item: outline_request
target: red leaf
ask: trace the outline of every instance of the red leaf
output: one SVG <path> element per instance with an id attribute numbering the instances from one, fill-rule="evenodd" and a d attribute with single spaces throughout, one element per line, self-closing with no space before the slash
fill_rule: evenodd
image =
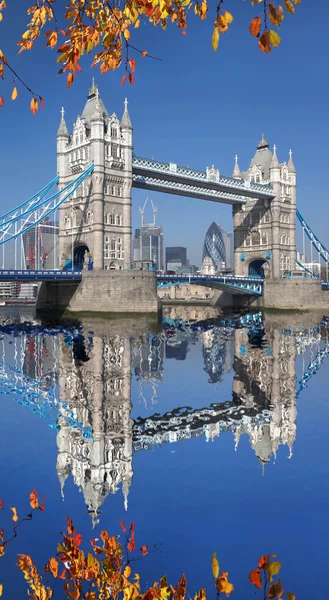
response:
<path id="1" fill-rule="evenodd" d="M 146 556 L 148 553 L 148 547 L 145 545 L 144 544 L 141 548 L 142 556 Z"/>
<path id="2" fill-rule="evenodd" d="M 120 524 L 121 528 L 122 527 L 123 532 L 126 532 L 126 528 L 124 523 L 121 519 Z"/>
<path id="3" fill-rule="evenodd" d="M 126 74 L 124 74 L 121 81 L 121 86 L 125 83 L 126 79 Z M 126 529 L 123 530 L 126 531 Z M 121 522 L 120 523 L 121 525 Z"/>
<path id="4" fill-rule="evenodd" d="M 4 509 L 3 504 L 3 500 L 0 500 L 0 509 L 4 510 L 2 509 Z M 3 103 L 3 99 L 1 96 L 0 98 L 0 105 L 1 107 Z"/>
<path id="5" fill-rule="evenodd" d="M 259 46 L 261 51 L 265 51 L 266 54 L 269 54 L 271 50 L 270 42 L 269 37 L 269 32 L 267 31 L 263 33 L 263 34 L 258 41 Z"/>
<path id="6" fill-rule="evenodd" d="M 134 522 L 132 522 L 130 526 L 130 531 L 134 531 Z"/>
<path id="7" fill-rule="evenodd" d="M 44 100 L 41 96 L 40 97 L 39 95 L 40 104 L 41 102 L 42 109 L 44 109 L 44 103 L 45 105 Z"/>
<path id="8" fill-rule="evenodd" d="M 32 509 L 34 509 L 38 508 L 39 504 L 38 495 L 38 493 L 36 489 L 33 489 L 31 493 L 30 494 L 30 505 Z M 31 109 L 32 111 L 32 108 Z"/>
<path id="9" fill-rule="evenodd" d="M 134 83 L 134 77 L 132 73 L 130 71 L 128 76 L 130 84 L 133 85 Z"/>
<path id="10" fill-rule="evenodd" d="M 76 546 L 79 546 L 82 542 L 82 535 L 79 533 L 77 533 L 74 538 Z"/>
<path id="11" fill-rule="evenodd" d="M 262 583 L 261 572 L 260 568 L 256 568 L 248 575 L 250 582 L 256 587 L 260 589 L 262 588 Z"/>
<path id="12" fill-rule="evenodd" d="M 33 97 L 30 103 L 30 109 L 33 115 L 37 115 L 36 114 L 38 111 L 38 101 L 34 98 Z"/>
<path id="13" fill-rule="evenodd" d="M 65 580 L 66 578 L 66 569 L 64 568 L 60 576 L 58 577 L 61 579 Z"/>
<path id="14" fill-rule="evenodd" d="M 67 528 L 68 534 L 70 534 L 70 535 L 74 533 L 75 529 L 73 525 L 73 523 L 71 519 L 70 520 L 68 516 L 66 517 L 68 525 Z"/>
<path id="15" fill-rule="evenodd" d="M 143 57 L 147 56 L 147 51 L 144 50 L 144 52 L 143 50 L 141 54 L 142 56 Z"/>
<path id="16" fill-rule="evenodd" d="M 3 97 L 0 96 L 0 107 L 2 107 L 4 103 L 4 101 Z M 0 508 L 3 508 L 3 506 L 0 506 Z M 3 502 L 1 501 L 0 501 L 1 503 Z"/>

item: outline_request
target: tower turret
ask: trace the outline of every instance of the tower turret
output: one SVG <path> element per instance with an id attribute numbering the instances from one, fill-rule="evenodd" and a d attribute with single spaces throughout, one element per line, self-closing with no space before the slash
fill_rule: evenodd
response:
<path id="1" fill-rule="evenodd" d="M 235 158 L 235 163 L 232 177 L 235 178 L 241 178 L 241 172 L 238 163 L 238 155 L 236 155 Z"/>
<path id="2" fill-rule="evenodd" d="M 61 178 L 66 175 L 67 162 L 65 159 L 65 154 L 67 146 L 69 142 L 69 135 L 64 115 L 66 114 L 62 106 L 61 113 L 61 118 L 57 134 L 57 171 Z"/>
<path id="3" fill-rule="evenodd" d="M 104 265 L 104 184 L 105 162 L 105 149 L 104 136 L 105 132 L 104 121 L 98 90 L 96 87 L 95 92 L 95 99 L 93 109 L 91 116 L 91 158 L 94 163 L 94 169 L 92 177 L 93 199 L 93 253 L 94 269 L 103 269 Z"/>
<path id="4" fill-rule="evenodd" d="M 272 276 L 275 280 L 280 277 L 280 211 L 281 189 L 281 178 L 280 167 L 276 151 L 277 149 L 275 144 L 273 150 L 273 154 L 270 166 L 270 180 L 275 194 L 275 198 L 271 202 L 272 230 Z"/>
<path id="5" fill-rule="evenodd" d="M 132 178 L 132 153 L 133 147 L 132 136 L 133 130 L 128 110 L 128 101 L 125 97 L 124 106 L 124 111 L 120 126 L 122 137 L 122 156 L 124 163 L 124 170 L 123 175 L 124 179 L 123 192 L 123 209 L 124 235 L 124 257 L 125 269 L 129 269 L 131 265 L 131 200 Z"/>

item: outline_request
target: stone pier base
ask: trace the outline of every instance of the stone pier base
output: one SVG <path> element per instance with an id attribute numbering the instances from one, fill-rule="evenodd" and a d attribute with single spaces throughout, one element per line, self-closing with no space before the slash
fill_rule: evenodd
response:
<path id="1" fill-rule="evenodd" d="M 323 291 L 320 281 L 312 279 L 290 279 L 271 280 L 265 280 L 263 296 L 258 300 L 258 305 L 265 308 L 271 308 L 297 310 L 306 310 L 321 309 L 329 311 L 329 291 Z"/>
<path id="2" fill-rule="evenodd" d="M 158 314 L 161 310 L 161 302 L 157 295 L 156 273 L 147 271 L 84 271 L 81 282 L 68 283 L 57 281 L 43 282 L 40 287 L 37 303 L 37 311 L 42 312 L 54 311 L 62 313 L 68 311 L 75 313 L 129 313 Z"/>

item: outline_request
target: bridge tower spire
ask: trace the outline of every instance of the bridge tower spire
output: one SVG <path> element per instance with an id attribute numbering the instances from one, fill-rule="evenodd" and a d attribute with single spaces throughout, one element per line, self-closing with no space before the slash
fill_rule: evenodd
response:
<path id="1" fill-rule="evenodd" d="M 238 155 L 235 155 L 235 163 L 232 177 L 235 178 L 240 179 L 241 177 L 241 172 L 238 163 Z"/>
<path id="2" fill-rule="evenodd" d="M 128 110 L 128 101 L 125 97 L 124 106 L 124 111 L 120 127 L 121 131 L 122 143 L 123 173 L 123 209 L 124 233 L 124 259 L 125 269 L 129 269 L 131 266 L 131 237 L 132 233 L 131 224 L 131 201 L 132 179 L 132 161 L 133 139 L 133 130 Z"/>

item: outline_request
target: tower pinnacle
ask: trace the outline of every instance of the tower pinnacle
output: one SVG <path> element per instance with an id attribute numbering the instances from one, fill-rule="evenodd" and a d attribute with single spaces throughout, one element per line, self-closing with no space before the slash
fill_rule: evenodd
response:
<path id="1" fill-rule="evenodd" d="M 233 178 L 241 178 L 241 172 L 238 163 L 238 155 L 235 155 L 235 163 L 233 173 Z"/>
<path id="2" fill-rule="evenodd" d="M 65 112 L 64 107 L 62 107 L 61 110 L 61 119 L 59 127 L 57 134 L 57 137 L 62 136 L 69 137 L 69 135 L 67 127 L 65 120 L 65 116 L 64 118 Z"/>
<path id="3" fill-rule="evenodd" d="M 297 172 L 296 171 L 292 157 L 292 151 L 290 148 L 289 152 L 289 156 L 288 167 L 289 172 L 293 173 Z"/>
<path id="4" fill-rule="evenodd" d="M 128 110 L 128 102 L 127 98 L 125 98 L 124 103 L 124 111 L 121 123 L 121 127 L 132 130 L 132 126 Z"/>
<path id="5" fill-rule="evenodd" d="M 273 150 L 273 154 L 271 162 L 270 169 L 279 167 L 279 163 L 277 155 L 277 148 L 275 144 L 274 143 Z"/>

